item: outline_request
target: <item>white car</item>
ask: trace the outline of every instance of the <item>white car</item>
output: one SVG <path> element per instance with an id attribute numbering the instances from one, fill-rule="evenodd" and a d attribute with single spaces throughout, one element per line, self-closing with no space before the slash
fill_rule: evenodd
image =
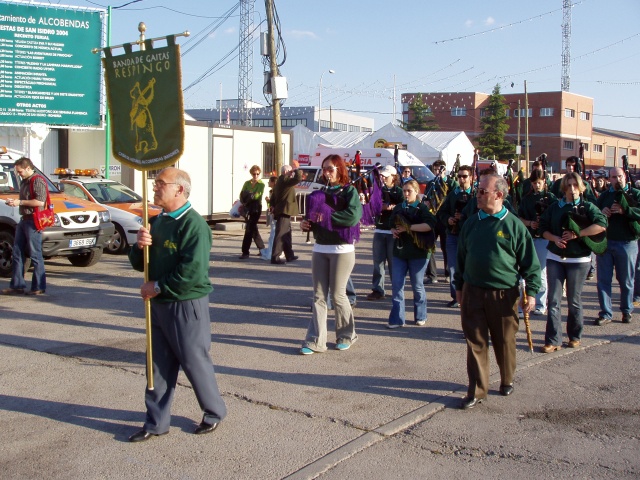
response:
<path id="1" fill-rule="evenodd" d="M 58 173 L 60 180 L 59 185 L 65 194 L 94 202 L 104 206 L 110 211 L 111 221 L 115 226 L 115 233 L 105 246 L 105 252 L 116 254 L 125 253 L 130 245 L 135 244 L 137 233 L 142 224 L 142 197 L 128 187 L 118 182 L 98 176 L 86 175 L 64 174 Z M 161 208 L 149 203 L 148 208 L 149 219 L 161 212 Z"/>

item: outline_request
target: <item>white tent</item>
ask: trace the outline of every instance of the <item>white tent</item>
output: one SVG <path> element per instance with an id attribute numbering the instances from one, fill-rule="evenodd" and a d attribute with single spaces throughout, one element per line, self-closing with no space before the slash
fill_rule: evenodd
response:
<path id="1" fill-rule="evenodd" d="M 329 132 L 322 132 L 318 134 L 324 139 L 324 143 L 328 145 L 332 145 L 344 147 L 350 147 L 363 140 L 367 137 L 371 135 L 371 132 L 354 132 L 334 131 Z"/>
<path id="2" fill-rule="evenodd" d="M 426 165 L 429 165 L 440 158 L 440 152 L 431 146 L 425 143 L 400 127 L 389 123 L 352 146 L 356 148 L 373 148 L 383 143 L 399 143 L 406 146 L 406 150 L 414 155 Z"/>
<path id="3" fill-rule="evenodd" d="M 460 165 L 473 165 L 474 146 L 464 132 L 450 132 L 428 131 L 414 131 L 408 133 L 440 152 L 441 158 L 445 161 L 447 170 L 450 171 L 454 164 L 458 153 L 460 156 Z"/>
<path id="4" fill-rule="evenodd" d="M 300 163 L 304 163 L 305 155 L 308 159 L 312 156 L 319 144 L 324 144 L 327 142 L 317 133 L 313 132 L 305 126 L 298 124 L 290 130 L 293 140 L 293 147 L 292 151 L 294 160 L 304 160 Z"/>

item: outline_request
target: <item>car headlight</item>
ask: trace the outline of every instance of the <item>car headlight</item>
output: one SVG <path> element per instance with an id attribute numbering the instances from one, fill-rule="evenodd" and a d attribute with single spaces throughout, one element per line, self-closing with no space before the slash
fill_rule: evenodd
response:
<path id="1" fill-rule="evenodd" d="M 101 211 L 103 212 L 99 212 L 101 223 L 110 222 L 110 215 L 109 211 Z"/>
<path id="2" fill-rule="evenodd" d="M 136 218 L 136 222 L 141 225 L 143 224 L 142 220 L 143 219 L 139 216 L 134 217 Z"/>
<path id="3" fill-rule="evenodd" d="M 54 225 L 55 227 L 59 227 L 61 226 L 61 222 L 59 217 L 58 215 L 54 213 Z"/>

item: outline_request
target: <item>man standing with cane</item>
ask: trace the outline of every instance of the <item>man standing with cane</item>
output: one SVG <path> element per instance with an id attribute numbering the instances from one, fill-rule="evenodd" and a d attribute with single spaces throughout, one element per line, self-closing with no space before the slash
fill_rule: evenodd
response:
<path id="1" fill-rule="evenodd" d="M 540 287 L 540 267 L 532 238 L 523 223 L 503 206 L 503 201 L 508 191 L 506 180 L 500 175 L 482 175 L 477 193 L 478 212 L 467 219 L 460 232 L 457 255 L 457 267 L 454 274 L 456 297 L 461 306 L 462 327 L 467 343 L 467 367 L 469 383 L 467 396 L 462 399 L 460 409 L 471 409 L 487 397 L 489 386 L 489 334 L 501 376 L 500 394 L 507 396 L 514 392 L 513 382 L 516 365 L 516 334 L 518 330 L 518 318 L 517 305 L 519 298 L 518 278 L 523 277 L 526 285 L 526 300 L 523 306 L 525 313 L 535 308 L 535 296 Z"/>
<path id="2" fill-rule="evenodd" d="M 212 289 L 208 273 L 212 239 L 210 227 L 188 202 L 192 183 L 187 173 L 175 168 L 166 168 L 160 172 L 154 183 L 154 203 L 162 207 L 164 212 L 151 220 L 150 231 L 143 227 L 139 230 L 136 243 L 130 251 L 129 258 L 134 269 L 143 271 L 143 247 L 149 246 L 149 281 L 142 285 L 140 291 L 143 299 L 150 299 L 154 389 L 145 391 L 146 420 L 142 429 L 128 438 L 132 442 L 140 442 L 168 433 L 170 426 L 170 409 L 181 366 L 192 385 L 203 415 L 202 421 L 194 430 L 195 435 L 212 432 L 226 415 L 226 407 L 219 391 L 209 351 L 211 344 L 209 305 L 209 294 Z"/>

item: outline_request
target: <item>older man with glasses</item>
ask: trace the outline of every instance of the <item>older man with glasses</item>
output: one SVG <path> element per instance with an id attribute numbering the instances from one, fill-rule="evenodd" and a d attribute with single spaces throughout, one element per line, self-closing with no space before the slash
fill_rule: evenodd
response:
<path id="1" fill-rule="evenodd" d="M 460 408 L 465 409 L 473 408 L 487 397 L 489 386 L 489 334 L 501 376 L 500 395 L 507 396 L 514 392 L 513 384 L 516 365 L 516 335 L 519 323 L 517 308 L 519 296 L 519 278 L 524 278 L 526 287 L 526 301 L 523 306 L 525 313 L 535 308 L 535 296 L 540 286 L 540 267 L 532 238 L 524 224 L 502 204 L 508 190 L 506 180 L 498 174 L 482 176 L 477 191 L 477 201 L 480 211 L 466 221 L 460 232 L 455 273 L 456 300 L 461 304 L 461 322 L 467 345 L 467 369 L 469 381 L 467 396 L 463 398 Z"/>
<path id="2" fill-rule="evenodd" d="M 472 178 L 472 166 L 463 165 L 459 168 L 458 175 L 458 186 L 450 191 L 437 212 L 437 218 L 446 228 L 446 251 L 450 276 L 450 293 L 452 300 L 446 305 L 451 308 L 457 308 L 459 305 L 456 299 L 456 293 L 453 281 L 456 267 L 456 262 L 459 228 L 459 224 L 464 206 L 468 203 L 472 196 L 471 186 Z"/>

